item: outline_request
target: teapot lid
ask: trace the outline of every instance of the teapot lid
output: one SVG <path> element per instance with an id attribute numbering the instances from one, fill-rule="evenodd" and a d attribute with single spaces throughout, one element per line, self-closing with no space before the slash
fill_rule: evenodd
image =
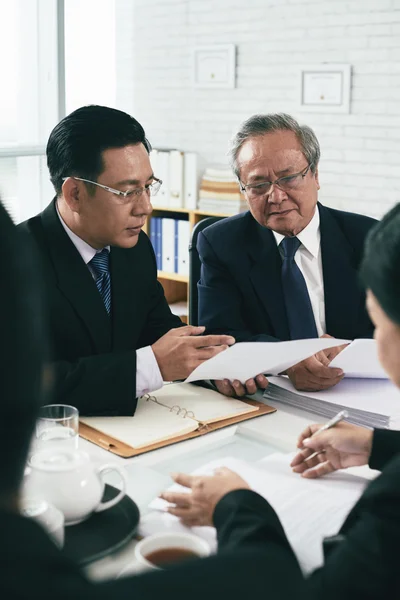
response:
<path id="1" fill-rule="evenodd" d="M 29 462 L 30 466 L 36 469 L 52 472 L 66 471 L 74 469 L 84 464 L 87 464 L 90 460 L 89 456 L 85 452 L 74 450 L 63 449 L 48 449 L 42 450 L 32 455 Z"/>

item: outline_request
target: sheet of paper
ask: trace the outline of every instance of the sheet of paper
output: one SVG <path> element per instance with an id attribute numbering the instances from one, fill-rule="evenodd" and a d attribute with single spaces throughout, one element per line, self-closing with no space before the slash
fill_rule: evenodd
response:
<path id="1" fill-rule="evenodd" d="M 288 368 L 321 350 L 350 342 L 346 340 L 331 338 L 317 338 L 282 342 L 244 342 L 238 343 L 198 366 L 185 381 L 186 383 L 199 380 L 208 379 L 216 380 L 225 378 L 230 380 L 237 379 L 243 383 L 248 379 L 262 373 L 279 374 Z"/>
<path id="2" fill-rule="evenodd" d="M 376 341 L 373 339 L 356 339 L 333 359 L 329 366 L 340 368 L 344 371 L 345 377 L 356 378 L 372 378 L 389 379 L 380 363 L 378 357 Z"/>
<path id="3" fill-rule="evenodd" d="M 258 407 L 251 406 L 242 401 L 224 396 L 213 390 L 194 385 L 178 383 L 167 385 L 152 394 L 161 403 L 181 415 L 187 415 L 193 417 L 198 421 L 202 423 L 216 422 L 224 419 L 258 411 Z"/>
<path id="4" fill-rule="evenodd" d="M 213 461 L 195 471 L 194 474 L 211 475 L 217 467 L 226 466 L 241 475 L 254 490 L 267 499 L 276 511 L 304 572 L 309 572 L 322 564 L 323 559 L 322 544 L 323 538 L 337 533 L 350 510 L 362 493 L 368 483 L 368 479 L 344 472 L 338 472 L 319 480 L 307 480 L 292 472 L 289 465 L 293 454 L 271 454 L 254 465 L 229 457 Z M 168 503 L 158 498 L 150 503 L 150 509 L 166 510 Z M 169 489 L 188 492 L 187 489 L 175 484 Z"/>

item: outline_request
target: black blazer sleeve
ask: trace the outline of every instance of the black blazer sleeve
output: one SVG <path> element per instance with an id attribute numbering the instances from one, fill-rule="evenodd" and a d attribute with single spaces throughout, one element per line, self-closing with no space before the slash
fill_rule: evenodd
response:
<path id="1" fill-rule="evenodd" d="M 372 600 L 400 597 L 399 543 L 400 537 L 400 460 L 397 456 L 382 473 L 367 489 L 348 517 L 341 530 L 344 538 L 327 557 L 324 566 L 314 572 L 309 579 L 309 598 L 324 598 L 324 600 L 353 600 L 357 599 Z"/>
<path id="2" fill-rule="evenodd" d="M 369 466 L 373 469 L 382 470 L 385 465 L 397 454 L 400 454 L 400 431 L 380 429 L 374 429 L 372 450 L 369 462 Z"/>

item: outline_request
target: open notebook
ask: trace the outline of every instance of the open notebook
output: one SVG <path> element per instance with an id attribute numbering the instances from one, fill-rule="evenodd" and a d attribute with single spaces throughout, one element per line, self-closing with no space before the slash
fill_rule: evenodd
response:
<path id="1" fill-rule="evenodd" d="M 116 454 L 125 457 L 134 456 L 173 443 L 194 437 L 243 420 L 276 411 L 275 409 L 260 402 L 249 400 L 244 401 L 226 397 L 213 390 L 192 385 L 179 383 L 166 385 L 161 389 L 138 400 L 137 408 L 134 417 L 89 417 L 80 419 L 80 435 L 85 438 Z"/>

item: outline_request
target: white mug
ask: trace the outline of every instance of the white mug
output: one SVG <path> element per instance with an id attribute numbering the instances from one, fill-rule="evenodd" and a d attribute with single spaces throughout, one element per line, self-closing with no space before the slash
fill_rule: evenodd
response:
<path id="1" fill-rule="evenodd" d="M 158 533 L 147 537 L 136 544 L 134 553 L 139 570 L 158 569 L 163 568 L 148 560 L 148 556 L 157 551 L 176 548 L 182 549 L 193 552 L 199 557 L 204 557 L 209 555 L 211 551 L 210 546 L 207 541 L 194 534 L 181 532 L 183 533 Z"/>
<path id="2" fill-rule="evenodd" d="M 94 512 L 101 512 L 117 504 L 125 494 L 127 483 L 125 473 L 119 466 L 112 464 L 106 464 L 99 466 L 92 463 L 89 456 L 85 452 L 61 448 L 57 450 L 46 449 L 32 455 L 29 463 L 32 470 L 30 485 L 34 491 L 40 491 L 41 496 L 64 513 L 65 525 L 72 525 L 83 521 Z M 120 475 L 122 482 L 122 489 L 116 497 L 106 502 L 101 501 L 106 483 L 102 479 L 103 474 L 115 470 Z"/>

